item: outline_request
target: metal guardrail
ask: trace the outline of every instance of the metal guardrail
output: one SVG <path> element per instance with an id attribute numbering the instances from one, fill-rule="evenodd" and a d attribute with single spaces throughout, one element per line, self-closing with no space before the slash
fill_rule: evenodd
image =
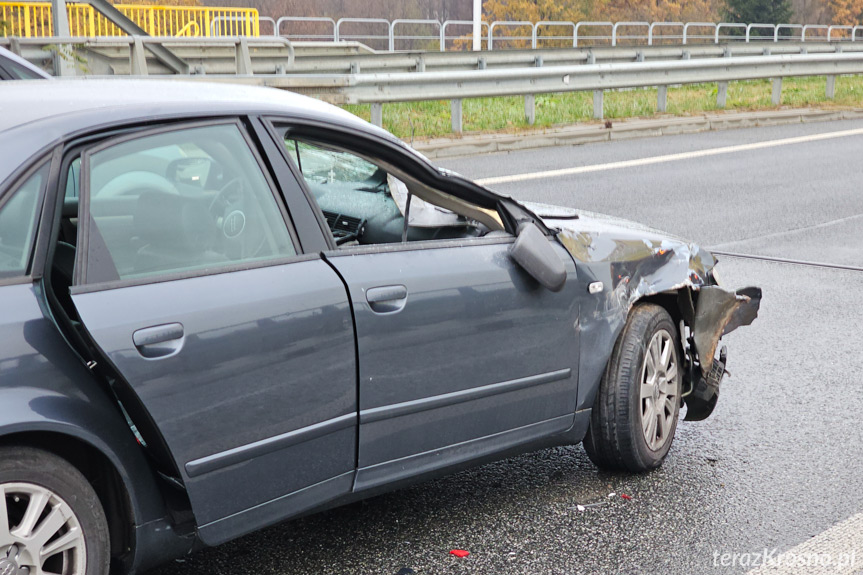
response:
<path id="1" fill-rule="evenodd" d="M 415 72 L 363 73 L 358 65 L 351 65 L 349 73 L 296 73 L 301 66 L 303 45 L 280 38 L 157 38 L 136 36 L 121 38 L 0 39 L 0 45 L 7 44 L 33 61 L 47 39 L 55 45 L 77 45 L 92 51 L 110 53 L 129 62 L 125 72 L 113 69 L 112 73 L 146 77 L 152 70 L 145 51 L 157 44 L 183 57 L 183 49 L 208 55 L 210 65 L 191 68 L 192 75 L 160 75 L 164 78 L 216 81 L 268 86 L 304 93 L 335 104 L 371 104 L 372 122 L 381 126 L 383 105 L 396 102 L 451 100 L 453 132 L 462 132 L 462 103 L 465 98 L 523 96 L 527 121 L 534 123 L 536 94 L 593 91 L 593 117 L 603 118 L 603 95 L 606 90 L 657 87 L 657 110 L 666 111 L 668 86 L 710 83 L 717 83 L 717 108 L 725 107 L 729 81 L 773 79 L 773 104 L 780 104 L 783 77 L 826 76 L 826 98 L 834 98 L 836 76 L 863 73 L 863 43 L 821 43 L 775 44 L 770 46 L 741 44 L 718 46 L 661 47 L 549 50 L 545 62 L 536 50 L 493 53 L 423 53 L 421 57 L 448 63 L 472 63 L 470 69 L 431 70 L 415 60 Z M 375 58 L 399 59 L 405 54 L 369 54 Z M 488 68 L 485 61 L 498 57 L 500 66 Z M 596 60 L 603 53 L 609 58 L 605 61 Z M 330 48 L 344 51 L 342 44 Z M 347 60 L 343 52 L 337 59 Z"/>
<path id="2" fill-rule="evenodd" d="M 536 48 L 554 41 L 562 46 L 606 45 L 617 46 L 623 41 L 633 44 L 653 45 L 659 41 L 679 41 L 683 44 L 704 43 L 772 41 L 776 42 L 813 40 L 813 32 L 822 31 L 818 40 L 846 40 L 854 42 L 863 38 L 863 26 L 782 24 L 706 22 L 629 22 L 513 21 L 482 22 L 486 50 L 494 50 L 495 46 L 515 43 Z M 292 40 L 319 40 L 336 42 L 348 40 L 361 41 L 392 52 L 406 41 L 417 40 L 425 42 L 424 49 L 433 49 L 436 43 L 441 51 L 447 50 L 447 41 L 462 40 L 467 47 L 467 34 L 459 36 L 446 36 L 446 27 L 458 25 L 469 26 L 471 21 L 448 21 L 409 19 L 356 18 L 282 17 L 277 20 L 276 33 Z M 437 34 L 414 34 L 398 35 L 396 30 L 410 25 L 433 27 Z M 326 23 L 326 31 L 306 32 L 291 31 L 292 27 L 304 23 L 318 27 Z M 675 29 L 677 34 L 659 34 L 662 29 Z M 343 32 L 343 25 L 354 28 L 350 35 Z M 357 31 L 357 25 L 367 25 L 365 31 Z M 569 34 L 561 35 L 560 29 L 566 29 Z M 702 30 L 700 35 L 689 31 Z M 705 29 L 711 30 L 709 35 L 703 33 Z"/>
<path id="3" fill-rule="evenodd" d="M 826 76 L 826 97 L 831 100 L 835 94 L 835 80 L 838 75 L 863 74 L 863 51 L 819 54 L 773 55 L 731 58 L 729 50 L 725 58 L 652 62 L 616 63 L 468 71 L 412 73 L 262 77 L 245 80 L 249 82 L 302 92 L 336 104 L 371 104 L 372 122 L 379 126 L 382 122 L 382 108 L 385 103 L 437 100 L 451 100 L 452 132 L 462 132 L 462 99 L 513 96 L 524 96 L 527 122 L 533 124 L 535 117 L 535 98 L 536 94 L 584 91 L 593 91 L 593 117 L 599 119 L 603 118 L 603 95 L 605 90 L 657 87 L 657 110 L 664 112 L 667 107 L 668 87 L 676 85 L 717 83 L 717 108 L 725 108 L 729 81 L 773 79 L 772 99 L 775 106 L 781 102 L 782 81 L 783 77 Z"/>
<path id="4" fill-rule="evenodd" d="M 608 63 L 671 61 L 686 59 L 714 59 L 726 57 L 730 52 L 736 57 L 759 56 L 769 52 L 775 55 L 834 53 L 838 48 L 847 52 L 863 52 L 863 42 L 845 43 L 805 42 L 712 44 L 592 47 L 471 52 L 375 52 L 358 43 L 306 42 L 293 43 L 282 37 L 247 38 L 249 65 L 243 73 L 264 74 L 301 74 L 414 73 L 502 69 Z M 7 45 L 32 62 L 47 69 L 55 68 L 52 62 L 57 46 L 69 46 L 81 68 L 78 75 L 130 75 L 134 44 L 128 37 L 53 38 L 0 38 L 0 45 Z M 179 43 L 175 37 L 144 37 L 143 73 L 154 75 L 181 73 L 238 74 L 236 46 L 240 37 L 224 35 L 218 43 L 199 38 Z M 186 66 L 181 72 L 149 53 L 161 46 L 166 47 Z M 245 63 L 244 48 L 239 51 Z"/>
<path id="5" fill-rule="evenodd" d="M 599 47 L 584 47 L 560 49 L 535 49 L 471 52 L 375 52 L 356 42 L 292 42 L 282 37 L 247 38 L 249 64 L 243 73 L 262 74 L 304 74 L 411 73 L 504 69 L 610 63 L 655 62 L 689 59 L 714 59 L 726 57 L 730 52 L 736 57 L 760 56 L 768 52 L 774 55 L 814 54 L 833 53 L 838 49 L 848 52 L 863 52 L 863 42 L 849 43 L 801 42 L 670 45 Z M 174 37 L 146 37 L 142 42 L 143 56 L 138 74 L 160 75 L 186 73 L 217 75 L 239 73 L 238 62 L 246 62 L 245 48 L 240 45 L 241 60 L 237 59 L 238 36 L 223 36 L 218 43 L 199 38 L 178 43 Z M 0 45 L 8 46 L 32 62 L 46 69 L 54 69 L 56 46 L 68 45 L 80 66 L 79 75 L 129 75 L 135 44 L 127 37 L 71 38 L 0 38 Z M 169 49 L 184 66 L 181 71 L 150 53 L 160 47 Z"/>
<path id="6" fill-rule="evenodd" d="M 259 36 L 259 17 L 257 9 L 241 8 L 222 8 L 115 4 L 117 9 L 149 34 L 155 36 L 183 36 L 236 35 Z M 0 1 L 0 18 L 5 24 L 0 31 L 0 36 L 33 37 L 49 37 L 53 35 L 52 6 L 50 2 L 16 2 Z M 69 3 L 66 7 L 71 36 L 124 36 L 125 32 L 87 3 Z"/>
<path id="7" fill-rule="evenodd" d="M 0 38 L 0 44 L 45 70 L 53 68 L 53 62 L 58 56 L 58 47 L 72 46 L 75 60 L 80 62 L 81 68 L 76 75 L 93 76 L 145 76 L 186 78 L 210 74 L 235 76 L 254 75 L 253 59 L 264 60 L 269 66 L 267 73 L 284 74 L 294 66 L 295 53 L 293 44 L 285 38 L 271 37 L 224 36 L 218 37 L 181 37 L 124 36 L 120 37 L 100 37 Z M 184 64 L 184 72 L 177 74 L 154 54 L 156 48 L 167 48 Z M 186 64 L 203 61 L 207 64 Z"/>

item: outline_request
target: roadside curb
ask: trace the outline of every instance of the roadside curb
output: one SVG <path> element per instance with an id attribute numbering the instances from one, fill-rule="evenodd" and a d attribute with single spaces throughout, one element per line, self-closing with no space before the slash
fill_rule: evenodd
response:
<path id="1" fill-rule="evenodd" d="M 515 133 L 498 133 L 470 135 L 459 138 L 436 138 L 414 141 L 413 147 L 430 158 L 440 158 L 548 147 L 568 146 L 615 140 L 753 127 L 852 119 L 863 119 L 863 109 L 839 110 L 805 108 L 752 112 L 725 112 L 709 113 L 693 116 L 614 120 L 612 128 L 605 128 L 603 123 L 594 122 Z"/>

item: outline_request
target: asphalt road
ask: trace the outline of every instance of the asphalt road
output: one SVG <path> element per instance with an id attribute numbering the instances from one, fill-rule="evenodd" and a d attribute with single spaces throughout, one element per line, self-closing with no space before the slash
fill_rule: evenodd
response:
<path id="1" fill-rule="evenodd" d="M 597 472 L 580 446 L 550 449 L 510 459 L 332 511 L 289 522 L 196 555 L 158 571 L 158 575 L 222 574 L 395 574 L 405 566 L 420 574 L 541 574 L 612 573 L 710 574 L 747 572 L 753 564 L 722 565 L 716 554 L 789 549 L 863 511 L 863 360 L 859 309 L 863 306 L 863 272 L 726 257 L 720 262 L 720 275 L 728 286 L 760 285 L 765 292 L 760 319 L 728 337 L 730 378 L 725 382 L 716 413 L 704 423 L 681 422 L 670 454 L 663 468 L 643 476 Z M 563 204 L 638 220 L 726 251 L 863 267 L 863 199 L 861 175 L 863 135 L 778 147 L 493 186 L 517 198 Z M 445 166 L 477 178 L 608 163 L 863 127 L 863 122 L 835 122 L 638 140 L 447 160 Z M 471 556 L 460 560 L 447 553 L 454 548 L 470 550 Z M 855 560 L 863 571 L 863 548 Z"/>

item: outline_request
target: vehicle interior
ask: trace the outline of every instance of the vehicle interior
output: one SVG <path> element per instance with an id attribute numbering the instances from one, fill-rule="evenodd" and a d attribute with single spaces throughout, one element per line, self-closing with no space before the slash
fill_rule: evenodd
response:
<path id="1" fill-rule="evenodd" d="M 286 149 L 326 219 L 337 245 L 344 246 L 480 237 L 496 232 L 503 233 L 503 226 L 498 214 L 422 185 L 406 174 L 377 160 L 317 142 L 303 141 L 287 137 L 285 141 Z"/>

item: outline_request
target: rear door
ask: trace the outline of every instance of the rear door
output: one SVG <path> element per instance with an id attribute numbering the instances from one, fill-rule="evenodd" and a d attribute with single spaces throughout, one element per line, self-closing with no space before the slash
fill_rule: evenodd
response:
<path id="1" fill-rule="evenodd" d="M 452 207 L 459 206 L 485 221 L 486 225 L 407 194 L 411 190 L 431 198 L 435 193 L 409 180 L 410 173 L 391 173 L 387 167 L 397 162 L 374 158 L 374 145 L 353 134 L 352 148 L 340 147 L 338 136 L 308 129 L 301 132 L 283 126 L 286 149 L 314 201 L 321 207 L 339 247 L 324 254 L 348 285 L 358 333 L 360 418 L 357 490 L 372 488 L 437 469 L 446 468 L 565 431 L 573 424 L 577 389 L 578 341 L 578 298 L 574 263 L 563 247 L 554 244 L 571 277 L 562 292 L 554 293 L 542 287 L 508 255 L 515 237 L 504 231 L 490 231 L 488 226 L 501 228 L 498 214 L 447 196 Z M 411 224 L 404 227 L 405 212 Z M 410 202 L 410 210 L 398 204 Z"/>
<path id="2" fill-rule="evenodd" d="M 212 545 L 303 511 L 348 492 L 354 479 L 357 424 L 355 345 L 349 301 L 339 276 L 317 255 L 303 255 L 277 191 L 240 122 L 231 120 L 178 126 L 116 138 L 83 153 L 80 223 L 73 304 L 92 340 L 130 386 L 169 447 L 190 498 L 203 541 Z"/>

